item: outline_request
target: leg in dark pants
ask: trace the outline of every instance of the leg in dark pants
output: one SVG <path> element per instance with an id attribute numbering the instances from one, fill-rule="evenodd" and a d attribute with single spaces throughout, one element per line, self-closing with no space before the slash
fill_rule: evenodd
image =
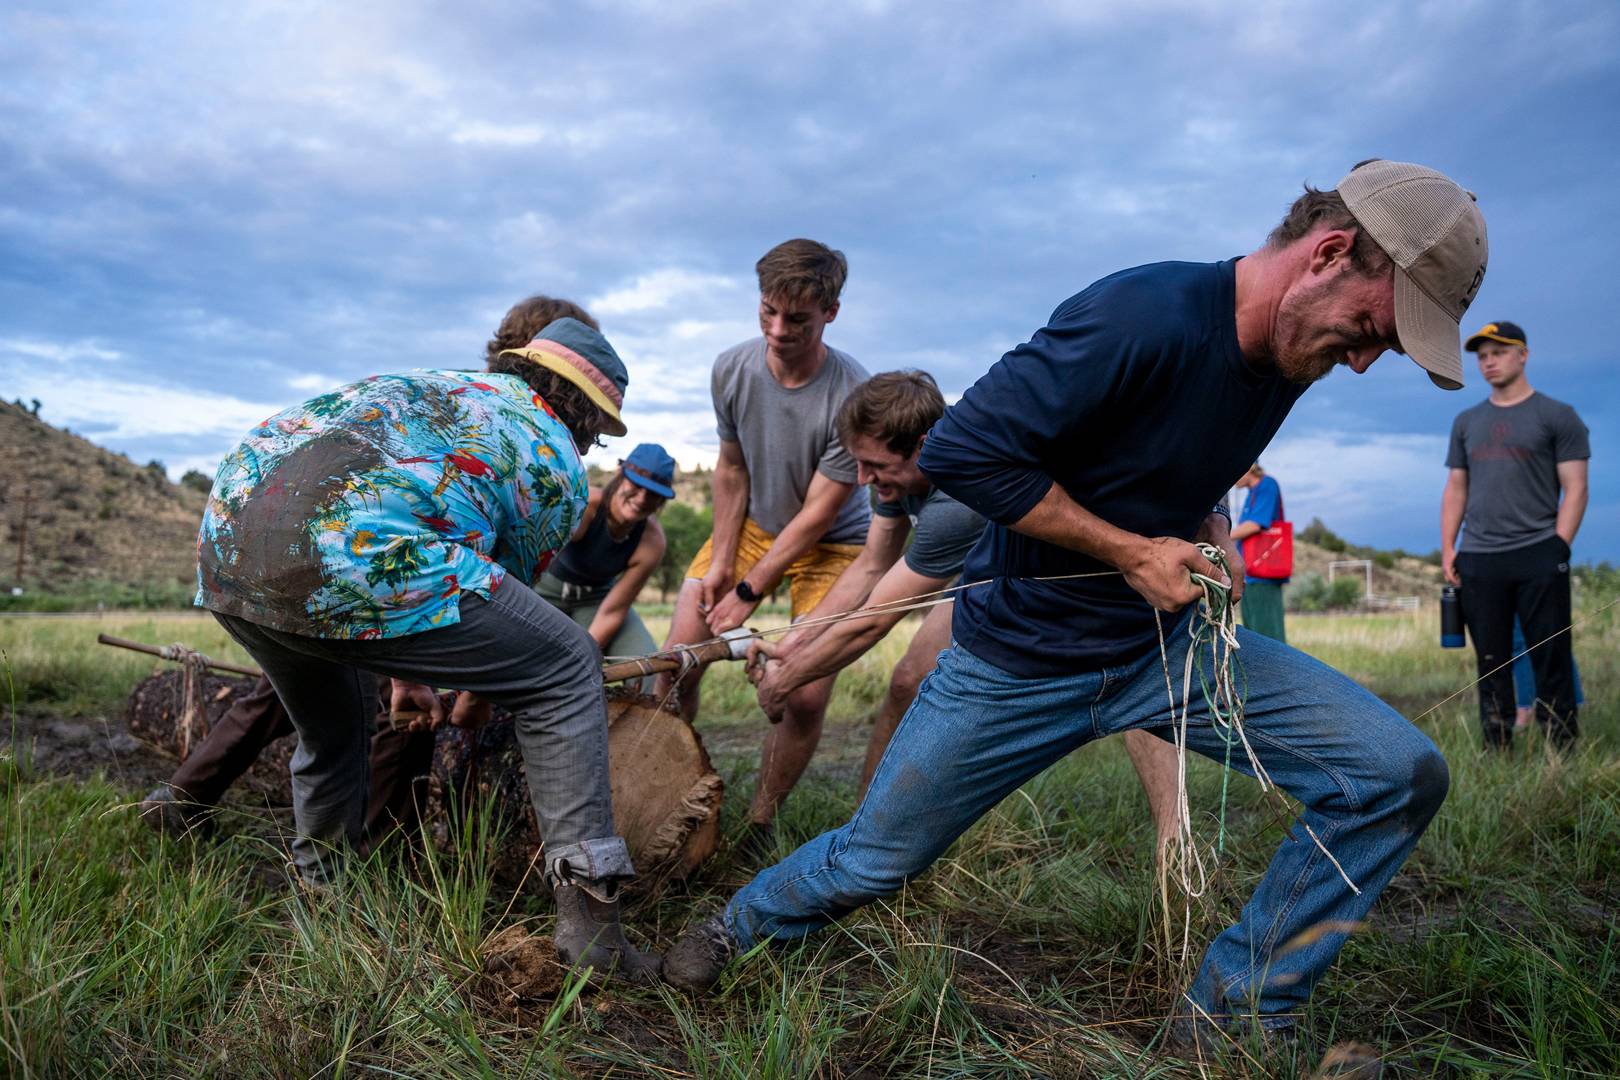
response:
<path id="1" fill-rule="evenodd" d="M 614 828 L 608 778 L 606 707 L 598 650 L 587 633 L 520 583 L 508 578 L 488 602 L 473 594 L 461 597 L 460 623 L 411 635 L 367 640 L 314 638 L 266 628 L 231 615 L 218 615 L 219 621 L 259 663 L 278 690 L 300 736 L 300 748 L 292 763 L 295 815 L 300 830 L 292 849 L 300 871 L 317 882 L 329 876 L 320 849 L 341 839 L 357 840 L 363 826 L 376 681 L 359 670 L 474 692 L 512 712 L 535 811 L 545 838 L 548 873 L 558 864 L 582 879 L 609 881 L 634 876 L 627 849 Z"/>
<path id="2" fill-rule="evenodd" d="M 1516 706 L 1511 667 L 1513 619 L 1517 608 L 1517 582 L 1505 571 L 1512 566 L 1502 555 L 1463 553 L 1457 559 L 1458 572 L 1462 579 L 1462 605 L 1465 622 L 1476 653 L 1479 682 L 1480 721 L 1485 745 L 1489 748 L 1504 748 L 1511 744 Z"/>
<path id="3" fill-rule="evenodd" d="M 377 701 L 377 678 L 355 668 L 290 646 L 289 640 L 294 638 L 232 616 L 215 614 L 225 629 L 258 663 L 275 688 L 299 735 L 299 744 L 289 764 L 296 831 L 291 846 L 293 861 L 303 879 L 321 885 L 331 880 L 339 869 L 333 857 L 342 846 L 358 848 L 363 840 L 369 776 L 370 745 Z"/>
<path id="4" fill-rule="evenodd" d="M 371 784 L 366 813 L 366 832 L 369 844 L 373 849 L 398 830 L 406 839 L 416 834 L 428 795 L 428 780 L 432 765 L 435 737 L 432 731 L 395 731 L 380 714 L 378 726 L 371 744 Z"/>
<path id="5" fill-rule="evenodd" d="M 269 679 L 261 676 L 251 692 L 235 701 L 170 778 L 168 784 L 178 800 L 208 807 L 218 805 L 230 785 L 244 773 L 271 742 L 293 731 L 292 724 Z"/>

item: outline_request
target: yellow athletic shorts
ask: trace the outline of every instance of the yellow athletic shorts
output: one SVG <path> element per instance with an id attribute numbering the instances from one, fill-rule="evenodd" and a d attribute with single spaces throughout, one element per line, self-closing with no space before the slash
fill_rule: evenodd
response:
<path id="1" fill-rule="evenodd" d="M 789 579 L 792 617 L 796 619 L 813 609 L 827 594 L 838 577 L 851 565 L 862 549 L 862 545 L 818 543 L 789 566 L 785 575 Z M 775 538 L 750 518 L 745 518 L 733 567 L 734 581 L 740 581 L 768 551 Z M 711 567 L 712 535 L 695 556 L 686 573 L 688 578 L 703 578 Z"/>

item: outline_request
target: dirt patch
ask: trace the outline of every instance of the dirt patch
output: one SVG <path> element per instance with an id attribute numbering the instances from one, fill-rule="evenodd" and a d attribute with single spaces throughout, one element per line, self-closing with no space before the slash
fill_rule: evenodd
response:
<path id="1" fill-rule="evenodd" d="M 37 712 L 24 708 L 15 716 L 15 736 L 20 758 L 36 773 L 65 776 L 82 782 L 100 774 L 117 787 L 133 794 L 143 793 L 169 776 L 178 762 L 132 736 L 120 718 L 67 717 L 47 712 Z"/>
<path id="2" fill-rule="evenodd" d="M 534 935 L 521 926 L 510 926 L 493 936 L 482 948 L 483 968 L 480 994 L 490 1005 L 506 1011 L 557 998 L 568 970 L 558 961 L 552 937 Z"/>

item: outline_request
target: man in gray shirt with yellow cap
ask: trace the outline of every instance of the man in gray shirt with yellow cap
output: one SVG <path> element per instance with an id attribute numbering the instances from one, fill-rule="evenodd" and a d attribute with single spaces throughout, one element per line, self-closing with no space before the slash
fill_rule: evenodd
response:
<path id="1" fill-rule="evenodd" d="M 1504 320 L 1487 324 L 1466 341 L 1491 389 L 1488 399 L 1460 413 L 1453 425 L 1447 459 L 1449 473 L 1442 501 L 1442 562 L 1447 581 L 1463 586 L 1463 612 L 1479 663 L 1481 726 L 1486 747 L 1505 748 L 1512 742 L 1516 704 L 1511 667 L 1513 626 L 1516 615 L 1523 628 L 1535 676 L 1537 720 L 1553 745 L 1561 749 L 1572 746 L 1578 733 L 1571 642 L 1570 554 L 1587 504 L 1588 431 L 1572 407 L 1534 390 L 1526 377 L 1527 337 L 1521 326 Z"/>

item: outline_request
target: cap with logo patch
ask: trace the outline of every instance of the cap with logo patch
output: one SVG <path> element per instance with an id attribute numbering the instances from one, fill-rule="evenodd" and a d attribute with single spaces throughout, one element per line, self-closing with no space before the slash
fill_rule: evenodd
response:
<path id="1" fill-rule="evenodd" d="M 1420 165 L 1376 159 L 1357 165 L 1336 187 L 1350 214 L 1395 264 L 1395 317 L 1400 346 L 1442 389 L 1461 389 L 1463 374 L 1459 344 L 1460 320 L 1477 293 L 1485 275 L 1488 250 L 1485 222 L 1474 195 L 1441 173 Z"/>
<path id="2" fill-rule="evenodd" d="M 1507 345 L 1523 347 L 1527 345 L 1527 337 L 1524 331 L 1518 324 L 1504 320 L 1487 324 L 1466 340 L 1465 350 L 1476 353 L 1485 341 L 1492 341 Z"/>

